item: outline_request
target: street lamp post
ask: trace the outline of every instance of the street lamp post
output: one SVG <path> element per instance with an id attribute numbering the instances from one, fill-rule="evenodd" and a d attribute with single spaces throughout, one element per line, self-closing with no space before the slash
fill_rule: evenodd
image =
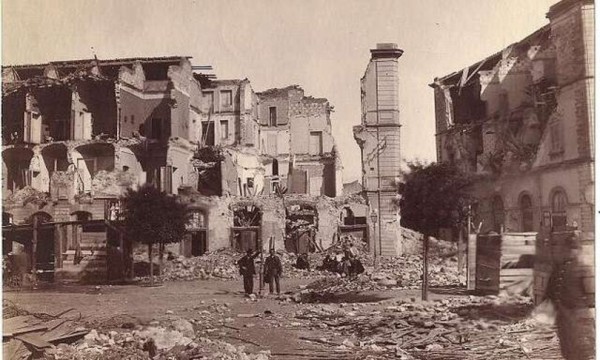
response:
<path id="1" fill-rule="evenodd" d="M 378 214 L 376 209 L 372 209 L 370 216 L 371 221 L 373 225 L 373 235 L 372 240 L 373 248 L 374 262 L 374 266 L 379 263 L 378 262 L 377 241 L 375 241 L 377 232 L 376 231 L 376 227 L 378 218 Z M 380 254 L 381 248 L 380 250 L 379 248 L 379 256 Z"/>

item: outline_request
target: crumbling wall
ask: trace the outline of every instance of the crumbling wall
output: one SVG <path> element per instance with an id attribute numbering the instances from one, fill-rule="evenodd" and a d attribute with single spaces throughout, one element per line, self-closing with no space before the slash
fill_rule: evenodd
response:
<path id="1" fill-rule="evenodd" d="M 331 134 L 331 127 L 329 117 L 329 104 L 326 99 L 304 98 L 301 102 L 290 104 L 290 123 L 291 153 L 296 154 L 310 154 L 310 140 L 311 132 L 317 132 L 321 134 L 322 153 L 328 153 L 332 151 L 334 144 L 334 140 Z"/>
<path id="2" fill-rule="evenodd" d="M 224 248 L 231 248 L 231 228 L 233 225 L 233 212 L 230 207 L 233 198 L 224 196 L 225 197 L 212 197 L 210 200 L 210 207 L 207 215 L 208 223 L 208 240 L 207 244 L 209 252 Z"/>
<path id="3" fill-rule="evenodd" d="M 172 189 L 173 193 L 176 193 L 178 188 L 182 186 L 192 186 L 196 185 L 190 181 L 194 179 L 189 174 L 194 172 L 191 162 L 193 156 L 193 152 L 191 148 L 185 148 L 171 144 L 167 151 L 167 164 L 173 167 L 172 177 Z"/>

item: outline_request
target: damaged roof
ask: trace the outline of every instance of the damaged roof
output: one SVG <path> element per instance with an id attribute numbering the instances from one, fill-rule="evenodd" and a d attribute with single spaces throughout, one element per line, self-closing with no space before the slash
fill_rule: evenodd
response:
<path id="1" fill-rule="evenodd" d="M 468 74 L 481 71 L 493 70 L 496 66 L 504 57 L 511 56 L 520 56 L 523 54 L 527 55 L 527 50 L 532 46 L 538 45 L 544 47 L 551 45 L 550 34 L 550 24 L 547 24 L 518 42 L 512 44 L 504 49 L 493 54 L 475 63 L 464 69 L 459 70 L 442 77 L 434 79 L 434 83 L 430 84 L 431 87 L 435 87 L 441 85 L 446 85 L 455 86 L 459 84 L 463 75 L 464 71 L 468 69 Z"/>
<path id="2" fill-rule="evenodd" d="M 256 94 L 263 97 L 287 97 L 290 91 L 305 91 L 298 85 L 289 85 L 289 86 L 282 88 L 273 88 L 260 92 Z"/>
<path id="3" fill-rule="evenodd" d="M 136 62 L 147 63 L 170 62 L 180 61 L 182 58 L 191 59 L 191 56 L 167 56 L 163 57 L 143 57 L 125 58 L 109 59 L 105 60 L 93 59 L 69 60 L 61 61 L 54 61 L 46 63 L 36 64 L 14 65 L 3 65 L 1 69 L 12 68 L 16 70 L 31 69 L 39 69 L 43 70 L 47 65 L 53 65 L 58 68 L 71 67 L 77 67 L 81 65 L 92 64 L 96 63 L 101 66 L 120 65 L 128 65 Z"/>
<path id="4" fill-rule="evenodd" d="M 111 59 L 106 60 L 90 59 L 59 61 L 54 61 L 42 64 L 12 65 L 2 66 L 3 79 L 2 90 L 3 96 L 16 92 L 23 88 L 38 87 L 36 88 L 66 85 L 76 80 L 111 81 L 117 77 L 121 66 L 131 66 L 137 62 L 141 63 L 144 66 L 154 65 L 163 66 L 175 65 L 180 63 L 182 59 L 190 59 L 190 56 L 169 56 L 167 57 L 146 57 Z M 49 76 L 46 70 L 55 71 L 57 79 Z M 96 74 L 91 71 L 96 66 L 100 69 L 100 74 Z M 14 77 L 14 81 L 7 81 L 5 75 Z"/>

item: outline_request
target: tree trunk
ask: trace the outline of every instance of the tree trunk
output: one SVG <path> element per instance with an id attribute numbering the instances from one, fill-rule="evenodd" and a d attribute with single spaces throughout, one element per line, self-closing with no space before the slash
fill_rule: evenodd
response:
<path id="1" fill-rule="evenodd" d="M 163 267 L 164 249 L 164 243 L 159 243 L 159 276 L 162 276 Z"/>
<path id="2" fill-rule="evenodd" d="M 153 244 L 151 243 L 149 244 L 148 245 L 148 249 L 150 268 L 150 286 L 154 286 L 153 264 L 153 254 L 152 252 L 153 248 Z"/>
<path id="3" fill-rule="evenodd" d="M 428 298 L 428 259 L 429 237 L 428 235 L 424 235 L 423 252 L 423 264 L 422 287 L 422 300 L 427 302 Z"/>
<path id="4" fill-rule="evenodd" d="M 457 256 L 458 262 L 457 260 L 458 266 L 458 272 L 460 275 L 464 274 L 465 262 L 466 252 L 466 248 L 465 233 L 464 228 L 461 224 L 459 227 L 458 236 L 457 248 L 458 252 Z"/>

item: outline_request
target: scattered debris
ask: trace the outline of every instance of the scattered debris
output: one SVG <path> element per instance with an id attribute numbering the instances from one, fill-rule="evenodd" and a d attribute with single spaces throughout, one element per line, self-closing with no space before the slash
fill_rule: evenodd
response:
<path id="1" fill-rule="evenodd" d="M 389 304 L 385 309 L 367 309 L 367 304 L 350 304 L 352 310 L 330 304 L 320 305 L 310 305 L 297 311 L 294 317 L 304 327 L 309 329 L 327 329 L 328 338 L 306 338 L 305 340 L 336 347 L 336 349 L 350 349 L 363 358 L 369 353 L 377 358 L 434 359 L 505 359 L 525 358 L 546 359 L 562 359 L 554 326 L 539 322 L 528 315 L 532 305 L 530 299 L 523 297 L 501 298 L 490 296 L 481 298 L 474 296 L 446 299 L 440 301 L 417 303 L 411 301 L 399 300 Z"/>

